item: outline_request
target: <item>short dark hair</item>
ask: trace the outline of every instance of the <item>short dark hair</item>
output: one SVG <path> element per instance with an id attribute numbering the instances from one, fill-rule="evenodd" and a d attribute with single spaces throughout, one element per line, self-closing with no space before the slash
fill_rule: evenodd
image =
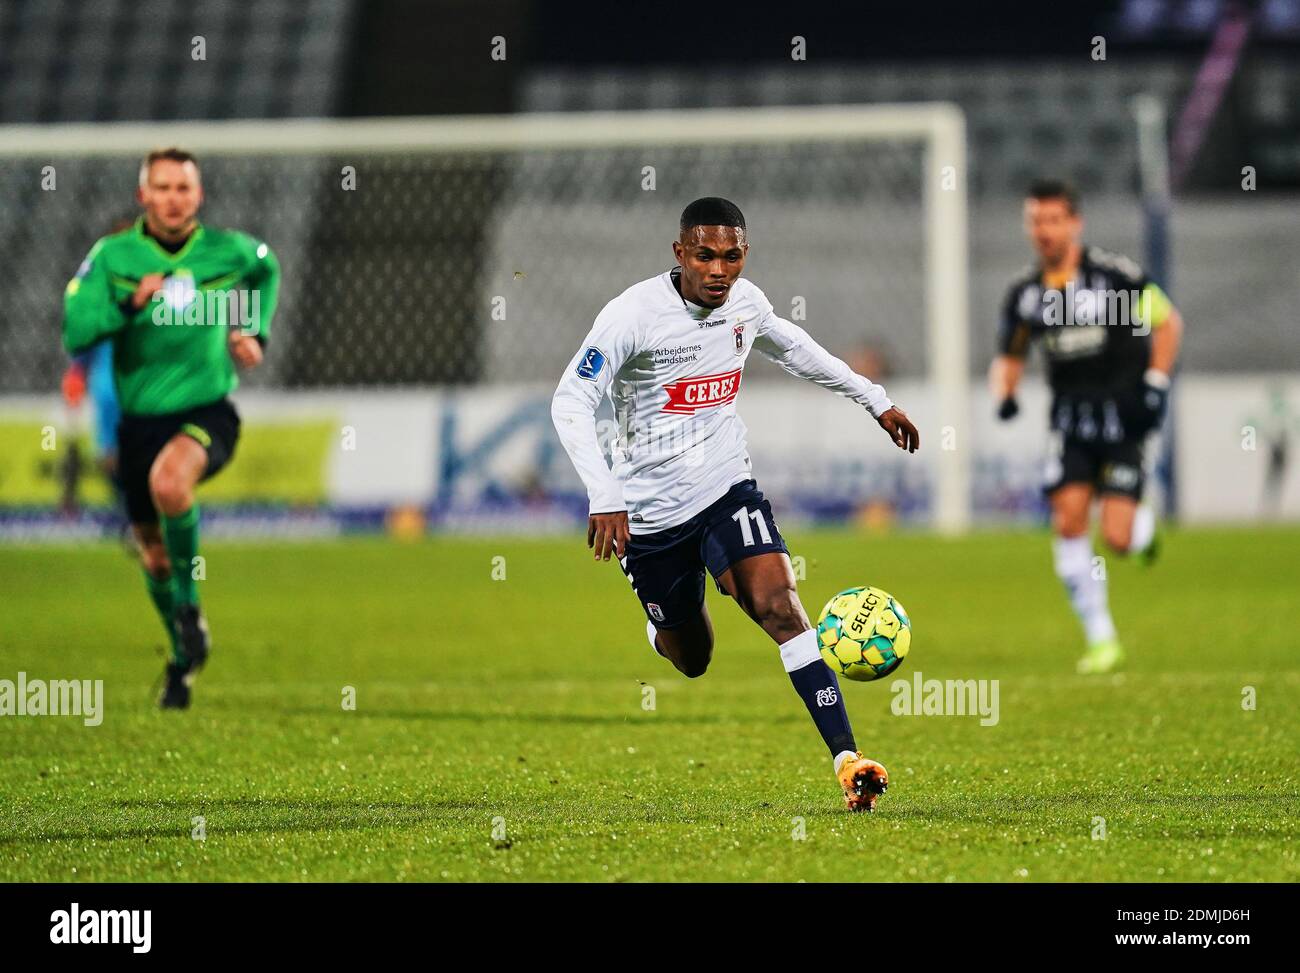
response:
<path id="1" fill-rule="evenodd" d="M 197 158 L 193 153 L 174 146 L 164 148 L 154 149 L 147 154 L 141 165 L 139 180 L 142 186 L 146 184 L 152 166 L 155 162 L 166 160 L 181 163 L 193 163 L 197 170 L 199 166 Z"/>
<path id="2" fill-rule="evenodd" d="M 744 216 L 736 205 L 727 199 L 716 197 L 703 197 L 692 202 L 682 211 L 679 228 L 679 232 L 683 233 L 695 226 L 712 226 L 716 225 L 734 227 L 744 230 L 746 226 Z"/>
<path id="3" fill-rule="evenodd" d="M 1076 214 L 1079 210 L 1080 198 L 1077 188 L 1067 180 L 1056 178 L 1040 178 L 1034 180 L 1030 185 L 1027 192 L 1027 198 L 1038 200 L 1053 199 L 1063 199 L 1066 203 L 1070 212 Z"/>

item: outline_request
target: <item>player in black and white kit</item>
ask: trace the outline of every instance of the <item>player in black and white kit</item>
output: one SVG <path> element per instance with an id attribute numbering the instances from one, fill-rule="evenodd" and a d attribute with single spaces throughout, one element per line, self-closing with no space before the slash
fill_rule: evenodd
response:
<path id="1" fill-rule="evenodd" d="M 884 391 L 820 347 L 803 328 L 779 317 L 760 289 L 740 276 L 749 247 L 744 218 L 735 204 L 714 196 L 693 201 L 683 212 L 673 249 L 678 267 L 632 286 L 603 308 L 557 387 L 551 412 L 560 438 L 588 490 L 590 509 L 587 543 L 599 561 L 615 553 L 644 608 L 650 645 L 689 678 L 703 675 L 712 656 L 713 630 L 705 604 L 705 570 L 776 643 L 787 672 L 829 749 L 850 810 L 870 810 L 889 782 L 884 766 L 859 754 L 835 675 L 821 659 L 815 632 L 799 600 L 790 559 L 769 503 L 754 481 L 743 425 L 735 406 L 747 357 L 755 349 L 793 374 L 820 384 L 862 405 L 900 448 L 914 452 L 920 443 L 916 428 Z M 596 436 L 595 411 L 606 394 L 612 398 L 618 430 L 612 449 L 613 468 L 607 465 Z"/>
<path id="2" fill-rule="evenodd" d="M 1183 321 L 1162 290 L 1129 258 L 1081 243 L 1082 224 L 1076 191 L 1065 182 L 1044 179 L 1032 185 L 1024 206 L 1025 231 L 1040 259 L 1007 292 L 1000 325 L 999 352 L 989 376 L 1001 419 L 1010 420 L 1019 412 L 1015 395 L 1031 341 L 1038 339 L 1045 355 L 1052 400 L 1049 417 L 1052 443 L 1043 485 L 1051 501 L 1055 568 L 1084 627 L 1088 648 L 1077 667 L 1082 674 L 1110 672 L 1124 657 L 1109 610 L 1105 573 L 1096 569 L 1089 532 L 1091 503 L 1099 495 L 1101 538 L 1115 553 L 1154 555 L 1155 517 L 1150 506 L 1141 504 L 1146 473 L 1145 452 L 1165 414 L 1171 376 L 1181 341 Z"/>

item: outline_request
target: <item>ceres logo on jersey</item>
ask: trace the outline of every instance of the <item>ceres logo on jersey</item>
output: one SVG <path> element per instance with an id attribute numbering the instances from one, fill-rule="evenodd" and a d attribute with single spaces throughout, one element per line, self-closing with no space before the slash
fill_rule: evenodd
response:
<path id="1" fill-rule="evenodd" d="M 730 372 L 682 379 L 667 384 L 663 387 L 668 396 L 668 401 L 662 409 L 666 412 L 680 414 L 692 414 L 698 410 L 726 404 L 734 400 L 740 387 L 741 370 L 737 369 Z"/>

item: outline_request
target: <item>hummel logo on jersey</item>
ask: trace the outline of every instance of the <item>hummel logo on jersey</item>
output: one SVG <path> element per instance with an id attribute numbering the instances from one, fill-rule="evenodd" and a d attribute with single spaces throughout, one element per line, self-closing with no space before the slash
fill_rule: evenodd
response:
<path id="1" fill-rule="evenodd" d="M 663 408 L 664 412 L 679 414 L 692 414 L 701 409 L 727 404 L 734 400 L 738 392 L 741 378 L 741 369 L 736 369 L 730 372 L 683 379 L 666 384 L 663 389 L 668 395 L 668 401 Z"/>
<path id="2" fill-rule="evenodd" d="M 838 696 L 834 687 L 827 687 L 816 692 L 816 702 L 818 707 L 825 707 L 834 706 L 838 701 Z"/>

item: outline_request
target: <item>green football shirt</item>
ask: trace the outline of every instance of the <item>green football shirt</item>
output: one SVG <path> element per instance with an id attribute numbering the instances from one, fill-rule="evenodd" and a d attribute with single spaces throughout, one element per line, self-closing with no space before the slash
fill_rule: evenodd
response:
<path id="1" fill-rule="evenodd" d="M 277 301 L 280 273 L 277 259 L 268 246 L 244 233 L 198 225 L 179 251 L 171 253 L 145 232 L 143 217 L 131 227 L 97 241 L 64 292 L 63 344 L 74 355 L 103 340 L 112 340 L 114 376 L 121 407 L 124 413 L 147 415 L 171 413 L 216 401 L 237 388 L 238 378 L 226 344 L 233 326 L 265 343 Z M 142 277 L 156 272 L 166 276 L 162 289 L 138 311 L 130 307 L 130 299 Z"/>

